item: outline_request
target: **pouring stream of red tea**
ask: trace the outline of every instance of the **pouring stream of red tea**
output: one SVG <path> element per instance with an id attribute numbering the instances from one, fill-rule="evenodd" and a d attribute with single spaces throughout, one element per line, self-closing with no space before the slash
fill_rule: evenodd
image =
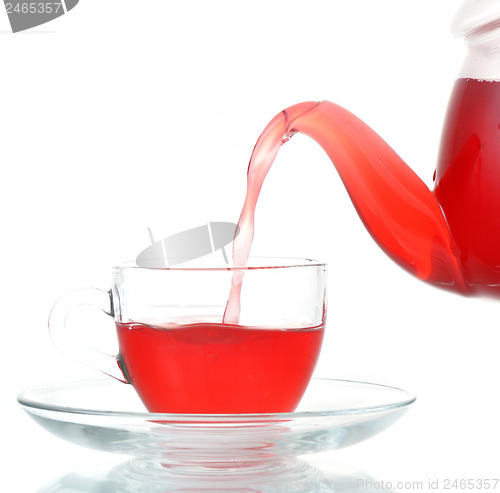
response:
<path id="1" fill-rule="evenodd" d="M 238 224 L 240 233 L 233 243 L 233 266 L 246 266 L 254 234 L 254 213 L 263 182 L 281 146 L 297 133 L 309 136 L 323 148 L 336 168 L 364 225 L 376 242 L 389 257 L 414 276 L 431 284 L 466 295 L 483 295 L 500 298 L 500 239 L 500 200 L 500 173 L 496 172 L 500 158 L 500 142 L 498 138 L 500 102 L 500 82 L 458 78 L 451 98 L 441 146 L 440 158 L 435 176 L 436 186 L 434 194 L 385 141 L 365 123 L 344 108 L 328 101 L 300 103 L 281 112 L 269 123 L 259 138 L 252 154 L 248 168 L 246 196 Z M 235 270 L 223 323 L 237 323 L 239 318 L 239 300 L 244 272 Z"/>
<path id="2" fill-rule="evenodd" d="M 281 146 L 297 133 L 301 133 L 314 139 L 326 152 L 337 169 L 364 224 L 383 250 L 395 261 L 418 277 L 427 280 L 437 278 L 436 282 L 443 284 L 456 278 L 462 281 L 460 269 L 452 250 L 452 242 L 446 222 L 441 214 L 439 205 L 434 196 L 425 185 L 378 134 L 353 114 L 334 103 L 323 101 L 301 103 L 284 110 L 271 121 L 260 136 L 252 154 L 248 168 L 246 197 L 238 223 L 240 234 L 233 242 L 233 266 L 245 266 L 249 256 L 254 233 L 254 214 L 261 188 Z M 235 271 L 223 323 L 237 323 L 239 319 L 241 290 L 244 271 Z"/>

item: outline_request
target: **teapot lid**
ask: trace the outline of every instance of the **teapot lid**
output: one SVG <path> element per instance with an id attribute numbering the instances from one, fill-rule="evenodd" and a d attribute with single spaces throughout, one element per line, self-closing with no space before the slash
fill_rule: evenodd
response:
<path id="1" fill-rule="evenodd" d="M 452 25 L 452 31 L 455 36 L 460 37 L 466 37 L 473 34 L 479 34 L 500 27 L 500 0 L 465 0 L 455 16 Z"/>

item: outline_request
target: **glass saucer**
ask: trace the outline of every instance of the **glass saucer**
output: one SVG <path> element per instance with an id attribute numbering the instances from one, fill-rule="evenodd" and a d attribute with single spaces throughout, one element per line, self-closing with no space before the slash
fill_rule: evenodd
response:
<path id="1" fill-rule="evenodd" d="M 297 411 L 288 413 L 221 415 L 210 415 L 147 413 L 132 387 L 110 379 L 97 379 L 41 387 L 28 390 L 18 396 L 18 401 L 31 417 L 49 432 L 72 443 L 99 450 L 132 456 L 127 470 L 130 477 L 148 477 L 153 481 L 182 481 L 195 477 L 204 482 L 223 476 L 237 477 L 247 485 L 254 478 L 286 475 L 290 481 L 298 481 L 306 473 L 303 462 L 296 460 L 297 456 L 329 451 L 354 444 L 371 437 L 384 430 L 404 414 L 415 400 L 414 396 L 398 388 L 368 383 L 329 379 L 312 379 Z"/>

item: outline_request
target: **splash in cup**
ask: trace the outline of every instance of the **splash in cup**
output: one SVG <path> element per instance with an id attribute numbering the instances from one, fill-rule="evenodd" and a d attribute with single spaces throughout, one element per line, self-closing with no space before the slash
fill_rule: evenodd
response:
<path id="1" fill-rule="evenodd" d="M 109 291 L 93 288 L 80 289 L 63 296 L 55 305 L 50 313 L 49 326 L 54 342 L 65 353 L 123 382 L 132 384 L 149 412 L 218 414 L 291 412 L 296 408 L 309 382 L 318 359 L 323 338 L 326 318 L 326 265 L 312 260 L 292 259 L 253 258 L 244 268 L 222 266 L 204 258 L 200 267 L 142 268 L 131 262 L 112 269 L 112 286 Z M 67 314 L 78 305 L 94 305 L 114 319 L 118 341 L 119 353 L 113 356 L 81 345 L 71 339 L 67 324 Z M 222 323 L 234 271 L 241 271 L 244 280 L 241 287 L 239 320 L 237 324 Z"/>

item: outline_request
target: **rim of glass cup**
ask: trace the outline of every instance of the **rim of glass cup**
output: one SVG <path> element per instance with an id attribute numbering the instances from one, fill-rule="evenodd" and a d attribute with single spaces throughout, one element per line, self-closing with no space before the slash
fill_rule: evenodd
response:
<path id="1" fill-rule="evenodd" d="M 342 416 L 356 414 L 367 414 L 390 411 L 412 405 L 416 400 L 416 395 L 396 386 L 344 379 L 324 378 L 316 378 L 317 381 L 331 381 L 349 384 L 367 385 L 371 387 L 378 387 L 382 389 L 397 391 L 402 396 L 394 402 L 363 407 L 350 407 L 336 410 L 306 411 L 301 411 L 270 413 L 211 414 L 203 414 L 191 413 L 187 414 L 175 413 L 150 413 L 146 411 L 115 411 L 91 409 L 44 403 L 28 398 L 29 393 L 35 391 L 53 387 L 53 385 L 48 384 L 25 390 L 17 395 L 17 401 L 23 406 L 35 409 L 58 413 L 101 416 L 151 420 L 163 418 L 182 422 L 186 421 L 192 423 L 200 420 L 204 422 L 214 422 L 247 419 L 267 420 L 272 419 L 296 419 L 316 417 L 325 417 Z M 98 379 L 89 379 L 72 382 L 58 383 L 61 387 L 79 384 L 107 382 L 103 377 Z"/>
<path id="2" fill-rule="evenodd" d="M 257 270 L 280 269 L 296 268 L 327 267 L 327 264 L 313 259 L 294 257 L 280 257 L 250 256 L 246 266 L 236 266 L 221 264 L 221 260 L 217 258 L 196 259 L 197 265 L 185 265 L 181 263 L 172 266 L 162 267 L 142 267 L 137 265 L 135 261 L 128 261 L 112 267 L 113 272 L 125 270 L 166 271 L 244 271 Z M 213 266 L 207 265 L 211 263 L 218 264 Z M 193 260 L 187 258 L 186 263 Z"/>

